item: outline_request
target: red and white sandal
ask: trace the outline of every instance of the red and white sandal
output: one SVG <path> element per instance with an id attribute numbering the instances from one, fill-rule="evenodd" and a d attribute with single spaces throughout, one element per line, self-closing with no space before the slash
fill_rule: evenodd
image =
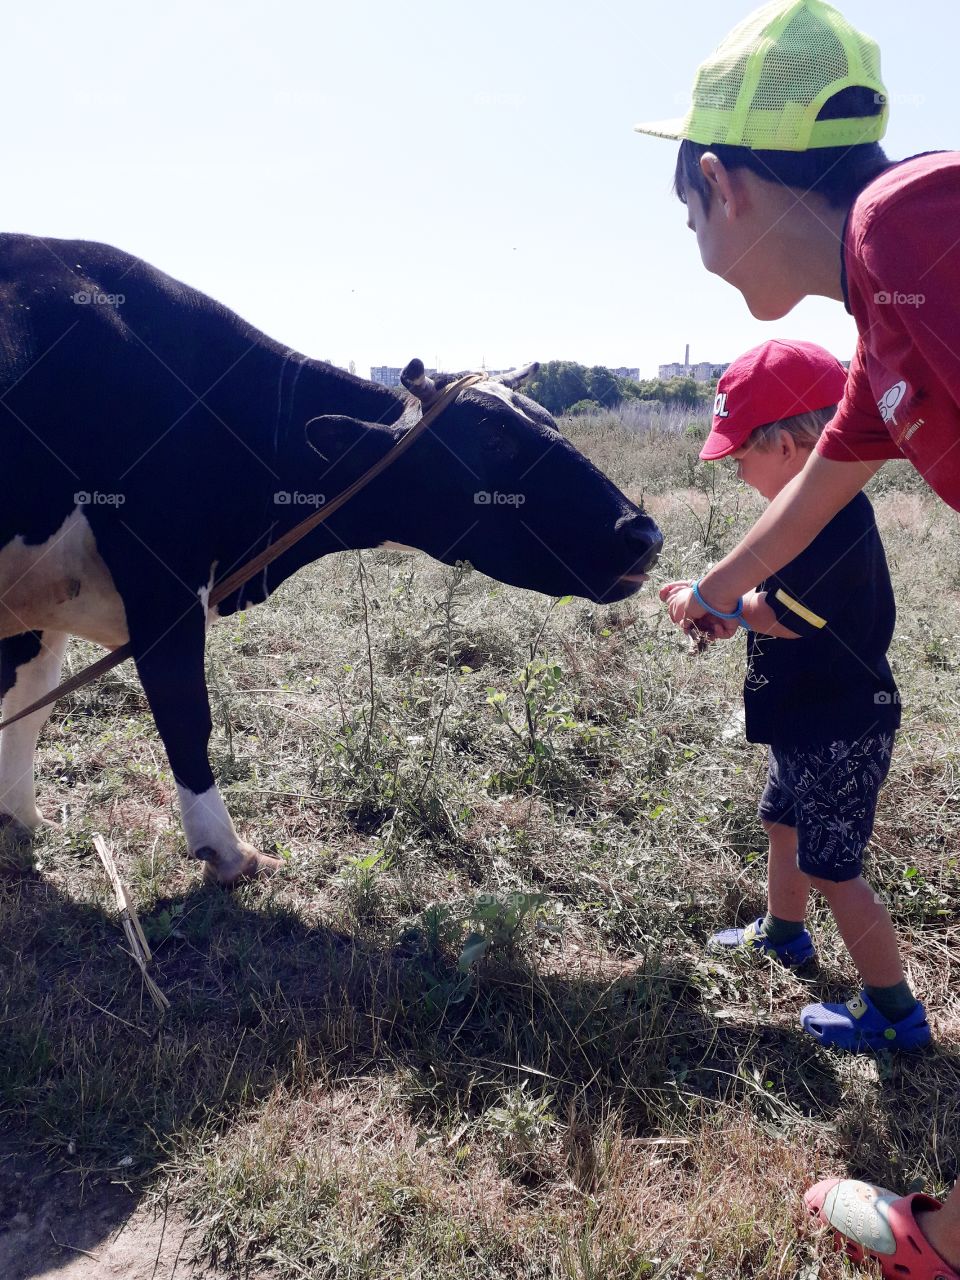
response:
<path id="1" fill-rule="evenodd" d="M 933 1249 L 921 1231 L 915 1217 L 916 1211 L 938 1210 L 942 1207 L 939 1201 L 922 1193 L 900 1197 L 894 1192 L 859 1181 L 834 1178 L 820 1182 L 805 1194 L 804 1199 L 811 1218 L 835 1232 L 837 1250 L 843 1250 L 856 1263 L 868 1258 L 878 1260 L 884 1277 L 890 1280 L 960 1280 L 960 1273 L 944 1261 Z"/>

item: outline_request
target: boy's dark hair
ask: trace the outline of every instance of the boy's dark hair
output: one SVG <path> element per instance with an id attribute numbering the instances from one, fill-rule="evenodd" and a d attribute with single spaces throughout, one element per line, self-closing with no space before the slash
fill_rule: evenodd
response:
<path id="1" fill-rule="evenodd" d="M 684 204 L 690 191 L 696 192 L 709 215 L 710 188 L 700 168 L 700 158 L 708 151 L 715 153 L 727 169 L 747 169 L 763 179 L 824 197 L 835 207 L 848 206 L 862 189 L 891 164 L 879 143 L 832 148 L 819 148 L 801 152 L 754 149 L 723 144 L 709 145 L 683 140 L 679 149 L 673 189 Z M 841 91 L 826 102 L 818 115 L 818 120 L 863 118 L 879 115 L 884 107 L 880 95 L 865 87 L 852 87 Z"/>

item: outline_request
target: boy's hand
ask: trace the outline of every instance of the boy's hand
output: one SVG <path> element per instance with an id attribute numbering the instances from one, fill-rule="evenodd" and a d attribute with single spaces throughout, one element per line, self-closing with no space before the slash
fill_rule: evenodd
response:
<path id="1" fill-rule="evenodd" d="M 740 630 L 736 621 L 720 618 L 703 609 L 693 595 L 691 580 L 668 583 L 660 589 L 659 597 L 667 606 L 670 619 L 683 630 L 685 634 L 698 639 L 704 637 L 709 641 L 732 638 Z"/>

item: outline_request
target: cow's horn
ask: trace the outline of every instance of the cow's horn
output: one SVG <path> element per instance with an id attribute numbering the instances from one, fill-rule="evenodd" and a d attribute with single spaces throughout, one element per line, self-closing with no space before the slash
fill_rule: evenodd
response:
<path id="1" fill-rule="evenodd" d="M 522 367 L 497 376 L 493 379 L 512 389 L 517 389 L 529 378 L 536 374 L 540 367 L 539 362 L 534 362 Z"/>
<path id="2" fill-rule="evenodd" d="M 416 397 L 425 408 L 435 399 L 438 394 L 435 384 L 426 374 L 423 363 L 419 358 L 414 358 L 409 362 L 400 375 L 402 385 Z"/>

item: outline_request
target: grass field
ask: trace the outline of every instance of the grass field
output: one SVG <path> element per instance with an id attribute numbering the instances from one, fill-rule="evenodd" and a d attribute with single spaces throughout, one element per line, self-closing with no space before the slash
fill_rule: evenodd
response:
<path id="1" fill-rule="evenodd" d="M 765 752 L 744 742 L 738 719 L 742 640 L 691 659 L 649 588 L 611 609 L 508 590 L 475 573 L 388 551 L 331 557 L 284 586 L 268 605 L 215 627 L 208 647 L 215 769 L 241 834 L 289 862 L 276 880 L 228 894 L 201 886 L 198 867 L 186 861 L 172 780 L 133 670 L 123 668 L 59 706 L 41 742 L 40 807 L 62 823 L 25 854 L 8 849 L 0 891 L 0 1115 L 21 1146 L 94 1177 L 107 1172 L 195 1220 L 201 1256 L 235 1277 L 630 1279 L 664 1277 L 840 1278 L 847 1266 L 803 1229 L 800 1194 L 808 1180 L 841 1172 L 941 1194 L 960 1172 L 960 525 L 907 471 L 892 466 L 872 486 L 900 604 L 893 656 L 906 719 L 882 801 L 869 875 L 891 906 L 913 983 L 928 1005 L 938 1046 L 911 1060 L 844 1060 L 807 1043 L 796 1022 L 803 1002 L 850 993 L 855 975 L 822 908 L 812 920 L 823 964 L 806 976 L 710 956 L 703 945 L 715 927 L 756 917 L 763 903 L 764 835 L 755 815 Z M 694 435 L 602 418 L 566 423 L 577 444 L 659 520 L 667 541 L 656 581 L 691 575 L 732 545 L 760 507 L 724 470 L 697 463 Z M 172 1003 L 163 1019 L 140 988 L 90 835 L 106 834 L 156 952 L 155 978 Z M 77 645 L 69 658 L 75 670 L 91 652 Z"/>

